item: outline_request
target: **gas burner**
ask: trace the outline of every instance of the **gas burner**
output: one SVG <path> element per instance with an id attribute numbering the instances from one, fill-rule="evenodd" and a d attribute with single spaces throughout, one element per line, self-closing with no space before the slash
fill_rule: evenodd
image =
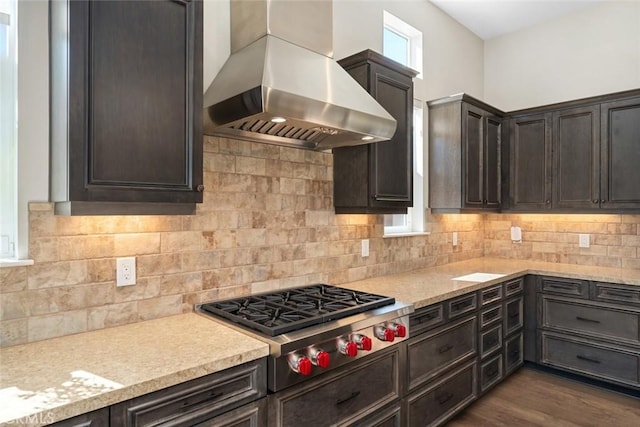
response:
<path id="1" fill-rule="evenodd" d="M 393 298 L 335 287 L 323 284 L 318 284 L 305 287 L 270 293 L 253 295 L 254 296 L 208 303 L 200 306 L 202 310 L 222 317 L 270 336 L 278 335 L 334 320 L 395 303 Z"/>

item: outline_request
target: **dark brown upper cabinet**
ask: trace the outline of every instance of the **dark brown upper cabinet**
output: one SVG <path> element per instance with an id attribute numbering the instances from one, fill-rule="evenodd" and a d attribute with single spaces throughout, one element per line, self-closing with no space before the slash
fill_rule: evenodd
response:
<path id="1" fill-rule="evenodd" d="M 601 157 L 600 206 L 604 209 L 640 209 L 640 97 L 604 103 L 600 105 L 602 126 L 601 139 Z"/>
<path id="2" fill-rule="evenodd" d="M 502 124 L 504 113 L 466 94 L 462 94 L 428 102 L 429 114 L 429 206 L 434 213 L 488 211 L 498 211 L 501 204 L 500 151 L 503 131 Z"/>
<path id="3" fill-rule="evenodd" d="M 381 213 L 388 214 L 407 213 L 407 208 L 413 206 L 413 78 L 418 73 L 369 49 L 338 61 L 340 65 L 386 109 L 397 121 L 396 132 L 391 140 L 372 144 L 333 149 L 334 169 L 334 204 L 336 213 Z"/>
<path id="4" fill-rule="evenodd" d="M 540 212 L 547 211 L 572 213 L 607 212 L 627 212 L 640 209 L 640 170 L 637 166 L 640 162 L 640 90 L 618 93 L 514 112 L 510 121 L 510 160 L 508 193 L 510 211 Z"/>
<path id="5" fill-rule="evenodd" d="M 544 113 L 540 114 L 517 116 L 510 119 L 510 169 L 509 173 L 510 181 L 509 189 L 510 209 L 515 210 L 533 211 L 551 209 L 551 133 L 552 119 L 551 114 Z"/>
<path id="6" fill-rule="evenodd" d="M 51 200 L 56 202 L 56 214 L 187 214 L 195 212 L 195 203 L 202 202 L 202 4 L 198 1 L 61 1 L 50 2 L 51 114 Z"/>

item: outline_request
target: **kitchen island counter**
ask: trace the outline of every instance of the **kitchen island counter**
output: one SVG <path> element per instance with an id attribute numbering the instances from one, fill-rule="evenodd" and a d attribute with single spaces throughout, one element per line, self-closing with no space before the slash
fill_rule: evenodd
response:
<path id="1" fill-rule="evenodd" d="M 347 288 L 394 297 L 396 300 L 413 304 L 416 309 L 484 288 L 502 282 L 529 274 L 607 282 L 640 286 L 640 270 L 578 265 L 520 260 L 489 258 L 478 258 L 469 260 L 397 274 L 367 279 L 340 285 Z M 480 281 L 476 280 L 454 280 L 475 273 L 485 273 L 495 277 Z"/>
<path id="2" fill-rule="evenodd" d="M 191 313 L 142 322 L 0 349 L 0 425 L 44 425 L 162 389 L 267 356 L 269 345 L 202 316 Z"/>

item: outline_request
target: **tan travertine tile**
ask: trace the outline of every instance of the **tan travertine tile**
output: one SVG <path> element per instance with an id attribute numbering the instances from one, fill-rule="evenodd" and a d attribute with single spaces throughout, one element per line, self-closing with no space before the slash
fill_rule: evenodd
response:
<path id="1" fill-rule="evenodd" d="M 0 293 L 15 292 L 27 289 L 27 267 L 9 267 L 7 268 L 0 268 Z"/>
<path id="2" fill-rule="evenodd" d="M 114 291 L 114 303 L 134 301 L 156 297 L 160 295 L 160 288 L 162 281 L 162 276 L 154 276 L 156 277 L 140 278 L 138 279 L 136 285 L 116 287 Z"/>
<path id="3" fill-rule="evenodd" d="M 149 255 L 145 255 L 137 257 L 137 276 L 142 277 L 159 275 L 163 274 L 176 273 L 181 271 L 181 253 L 170 253 L 172 254 Z"/>
<path id="4" fill-rule="evenodd" d="M 37 263 L 42 262 L 54 262 L 59 260 L 58 245 L 59 239 L 55 237 L 43 237 L 41 238 L 31 238 L 29 242 L 29 257 Z"/>
<path id="5" fill-rule="evenodd" d="M 140 320 L 148 320 L 182 313 L 182 295 L 169 295 L 156 298 L 142 300 L 138 301 L 138 315 Z"/>
<path id="6" fill-rule="evenodd" d="M 119 233 L 114 236 L 114 256 L 118 257 L 122 257 L 160 253 L 160 249 L 161 233 L 126 233 L 128 234 Z"/>
<path id="7" fill-rule="evenodd" d="M 5 347 L 17 345 L 28 342 L 27 324 L 28 320 L 27 318 L 12 320 L 0 321 L 0 347 Z M 2 361 L 6 364 L 6 360 Z"/>
<path id="8" fill-rule="evenodd" d="M 609 257 L 620 258 L 636 258 L 637 254 L 637 248 L 629 246 L 630 247 L 614 246 L 608 246 L 606 255 Z"/>
<path id="9" fill-rule="evenodd" d="M 28 288 L 35 289 L 60 286 L 80 284 L 87 281 L 87 261 L 63 261 L 65 262 L 45 263 L 36 264 L 28 268 Z"/>
<path id="10" fill-rule="evenodd" d="M 295 149 L 295 148 L 284 147 L 280 147 L 280 159 L 285 160 L 291 162 L 296 162 L 305 163 L 305 154 L 304 150 Z"/>
<path id="11" fill-rule="evenodd" d="M 30 342 L 82 332 L 87 330 L 87 310 L 80 310 L 78 311 L 71 311 L 43 316 L 33 316 L 28 318 L 28 338 Z"/>
<path id="12" fill-rule="evenodd" d="M 232 155 L 226 154 L 205 154 L 204 159 L 204 172 L 223 172 L 232 173 L 236 172 L 236 168 L 235 163 L 236 157 Z M 209 190 L 208 189 L 205 185 L 205 190 Z"/>
<path id="13" fill-rule="evenodd" d="M 88 309 L 88 323 L 87 327 L 89 331 L 99 329 L 133 323 L 138 321 L 138 304 L 137 300 L 132 302 L 128 302 L 108 305 Z"/>
<path id="14" fill-rule="evenodd" d="M 0 319 L 2 321 L 28 317 L 31 313 L 31 308 L 29 291 L 18 291 L 20 292 L 15 292 L 0 294 Z"/>
<path id="15" fill-rule="evenodd" d="M 220 256 L 218 251 L 198 251 L 196 252 L 191 252 L 182 254 L 182 271 L 187 272 L 209 270 L 220 267 Z"/>
<path id="16" fill-rule="evenodd" d="M 87 261 L 87 280 L 89 283 L 114 281 L 115 279 L 116 260 L 113 258 L 106 258 L 104 259 L 91 259 Z"/>
<path id="17" fill-rule="evenodd" d="M 165 253 L 176 252 L 182 252 L 197 251 L 203 248 L 203 239 L 202 232 L 198 231 L 181 231 L 179 232 L 173 232 L 161 233 L 161 252 Z"/>
<path id="18" fill-rule="evenodd" d="M 265 159 L 261 158 L 247 157 L 236 157 L 236 173 L 242 174 L 253 175 L 266 175 L 266 163 Z"/>
<path id="19" fill-rule="evenodd" d="M 194 293 L 203 289 L 202 282 L 202 272 L 197 272 L 195 273 L 189 273 L 169 275 L 163 277 L 160 286 L 160 296 L 169 295 L 180 295 L 188 293 Z"/>
<path id="20" fill-rule="evenodd" d="M 241 193 L 253 192 L 253 189 L 251 176 L 247 175 L 236 174 L 226 173 L 218 173 L 218 189 L 220 192 Z"/>
<path id="21" fill-rule="evenodd" d="M 280 159 L 280 149 L 278 146 L 267 144 L 251 144 L 251 156 L 256 157 L 268 159 Z"/>
<path id="22" fill-rule="evenodd" d="M 98 236 L 86 236 L 60 237 L 58 240 L 58 251 L 60 260 L 77 260 L 95 258 L 106 258 L 114 256 L 114 236 L 108 235 L 102 235 Z"/>
<path id="23" fill-rule="evenodd" d="M 203 150 L 205 153 L 218 152 L 219 150 L 219 138 L 217 137 L 205 135 L 203 138 Z"/>
<path id="24" fill-rule="evenodd" d="M 247 247 L 264 246 L 266 242 L 266 229 L 238 229 L 235 234 L 236 240 L 236 245 L 239 247 Z"/>

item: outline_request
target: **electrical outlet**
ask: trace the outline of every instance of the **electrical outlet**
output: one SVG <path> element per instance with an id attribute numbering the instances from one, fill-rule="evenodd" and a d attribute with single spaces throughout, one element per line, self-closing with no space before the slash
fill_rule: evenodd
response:
<path id="1" fill-rule="evenodd" d="M 361 256 L 364 257 L 368 257 L 369 255 L 369 239 L 363 239 L 361 242 Z"/>
<path id="2" fill-rule="evenodd" d="M 454 247 L 458 245 L 458 234 L 457 232 L 453 232 L 452 239 L 452 244 Z"/>
<path id="3" fill-rule="evenodd" d="M 590 246 L 590 235 L 588 234 L 579 234 L 579 247 L 582 248 L 589 248 Z"/>
<path id="4" fill-rule="evenodd" d="M 116 258 L 116 286 L 127 286 L 136 284 L 136 261 L 135 257 L 126 257 L 122 258 Z"/>

